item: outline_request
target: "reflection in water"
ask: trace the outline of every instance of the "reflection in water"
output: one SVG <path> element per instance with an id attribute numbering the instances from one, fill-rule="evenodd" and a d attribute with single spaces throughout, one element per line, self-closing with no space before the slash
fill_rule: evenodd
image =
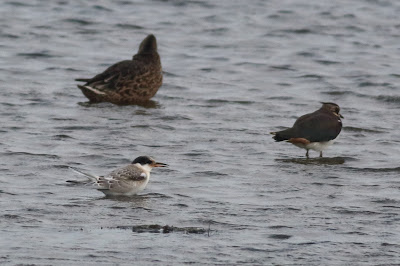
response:
<path id="1" fill-rule="evenodd" d="M 158 193 L 147 193 L 143 192 L 138 194 L 130 196 L 126 196 L 104 195 L 100 197 L 95 198 L 94 200 L 101 200 L 106 201 L 117 202 L 132 203 L 131 207 L 136 208 L 144 208 L 144 209 L 148 208 L 149 204 L 151 205 L 152 201 L 157 201 L 161 199 L 168 199 L 173 197 L 164 194 Z M 88 187 L 88 189 L 92 189 L 97 192 L 97 186 L 95 186 L 93 182 L 89 180 L 67 180 L 66 185 L 71 187 L 82 186 Z M 99 191 L 98 190 L 99 194 L 104 194 Z"/>
<path id="2" fill-rule="evenodd" d="M 149 100 L 145 102 L 139 102 L 135 104 L 134 105 L 142 107 L 148 109 L 157 109 L 161 107 L 161 104 L 157 101 L 151 100 Z M 85 107 L 95 107 L 100 108 L 107 107 L 115 105 L 107 102 L 95 103 L 88 102 L 78 102 L 78 105 Z"/>
<path id="3" fill-rule="evenodd" d="M 145 195 L 137 194 L 139 195 L 134 195 L 129 197 L 125 196 L 105 196 L 101 198 L 101 200 L 105 200 L 113 202 L 118 204 L 115 206 L 119 206 L 118 202 L 123 203 L 130 203 L 129 208 L 139 208 L 147 210 L 151 210 L 151 200 L 153 200 Z"/>
<path id="4" fill-rule="evenodd" d="M 337 165 L 344 164 L 347 159 L 349 159 L 350 158 L 342 157 L 336 157 L 328 158 L 330 157 L 325 157 L 319 158 L 321 157 L 317 157 L 315 158 L 297 158 L 279 159 L 275 159 L 275 161 L 279 162 L 288 163 L 292 163 L 308 165 Z"/>

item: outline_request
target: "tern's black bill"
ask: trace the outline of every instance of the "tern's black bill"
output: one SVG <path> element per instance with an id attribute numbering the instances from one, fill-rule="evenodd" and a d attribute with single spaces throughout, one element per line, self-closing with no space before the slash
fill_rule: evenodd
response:
<path id="1" fill-rule="evenodd" d="M 154 165 L 154 167 L 167 167 L 168 165 L 164 163 L 156 162 Z"/>

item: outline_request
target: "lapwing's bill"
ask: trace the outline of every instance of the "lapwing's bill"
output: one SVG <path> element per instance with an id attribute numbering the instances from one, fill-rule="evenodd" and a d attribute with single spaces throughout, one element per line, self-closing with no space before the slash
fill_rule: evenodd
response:
<path id="1" fill-rule="evenodd" d="M 129 165 L 115 170 L 105 176 L 99 176 L 92 174 L 83 172 L 75 168 L 69 167 L 80 174 L 84 175 L 90 179 L 95 184 L 97 189 L 107 195 L 114 196 L 129 196 L 134 195 L 143 190 L 146 186 L 149 181 L 150 177 L 150 171 L 155 167 L 165 167 L 168 165 L 163 163 L 157 162 L 152 158 L 148 156 L 139 156 Z"/>
<path id="2" fill-rule="evenodd" d="M 101 73 L 89 79 L 81 78 L 75 80 L 85 82 L 85 85 L 77 85 L 85 96 L 93 103 L 104 102 L 109 102 L 120 105 L 135 104 L 140 104 L 146 102 L 155 95 L 162 84 L 163 77 L 161 64 L 159 55 L 157 51 L 157 42 L 155 36 L 150 34 L 141 43 L 137 54 L 133 56 L 132 60 L 127 60 L 119 62 L 111 66 Z"/>
<path id="3" fill-rule="evenodd" d="M 332 144 L 342 130 L 342 123 L 341 118 L 344 118 L 340 113 L 340 108 L 337 104 L 329 102 L 324 102 L 321 108 L 315 112 L 304 115 L 297 119 L 292 127 L 278 132 L 271 132 L 274 136 L 273 138 L 277 141 L 288 141 L 296 146 L 307 150 L 306 157 L 309 158 L 309 150 L 320 151 L 320 157 L 323 157 L 322 151 Z"/>

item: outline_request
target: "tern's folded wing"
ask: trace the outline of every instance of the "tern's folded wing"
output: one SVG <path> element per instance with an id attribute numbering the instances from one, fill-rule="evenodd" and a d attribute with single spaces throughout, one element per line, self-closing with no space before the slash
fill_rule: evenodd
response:
<path id="1" fill-rule="evenodd" d="M 134 165 L 128 165 L 128 166 L 114 170 L 108 176 L 108 178 L 110 178 L 121 181 L 141 181 L 147 178 L 147 174 L 141 169 Z"/>

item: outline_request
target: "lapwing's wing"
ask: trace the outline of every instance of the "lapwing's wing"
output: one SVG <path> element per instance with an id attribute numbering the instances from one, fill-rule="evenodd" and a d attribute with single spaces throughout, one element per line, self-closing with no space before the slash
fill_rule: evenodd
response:
<path id="1" fill-rule="evenodd" d="M 316 111 L 316 112 L 302 116 L 296 121 L 292 128 L 292 138 L 303 138 L 308 140 L 311 142 L 320 142 L 332 140 L 336 138 L 339 134 L 342 128 L 342 123 L 340 118 L 331 113 L 320 110 Z"/>

